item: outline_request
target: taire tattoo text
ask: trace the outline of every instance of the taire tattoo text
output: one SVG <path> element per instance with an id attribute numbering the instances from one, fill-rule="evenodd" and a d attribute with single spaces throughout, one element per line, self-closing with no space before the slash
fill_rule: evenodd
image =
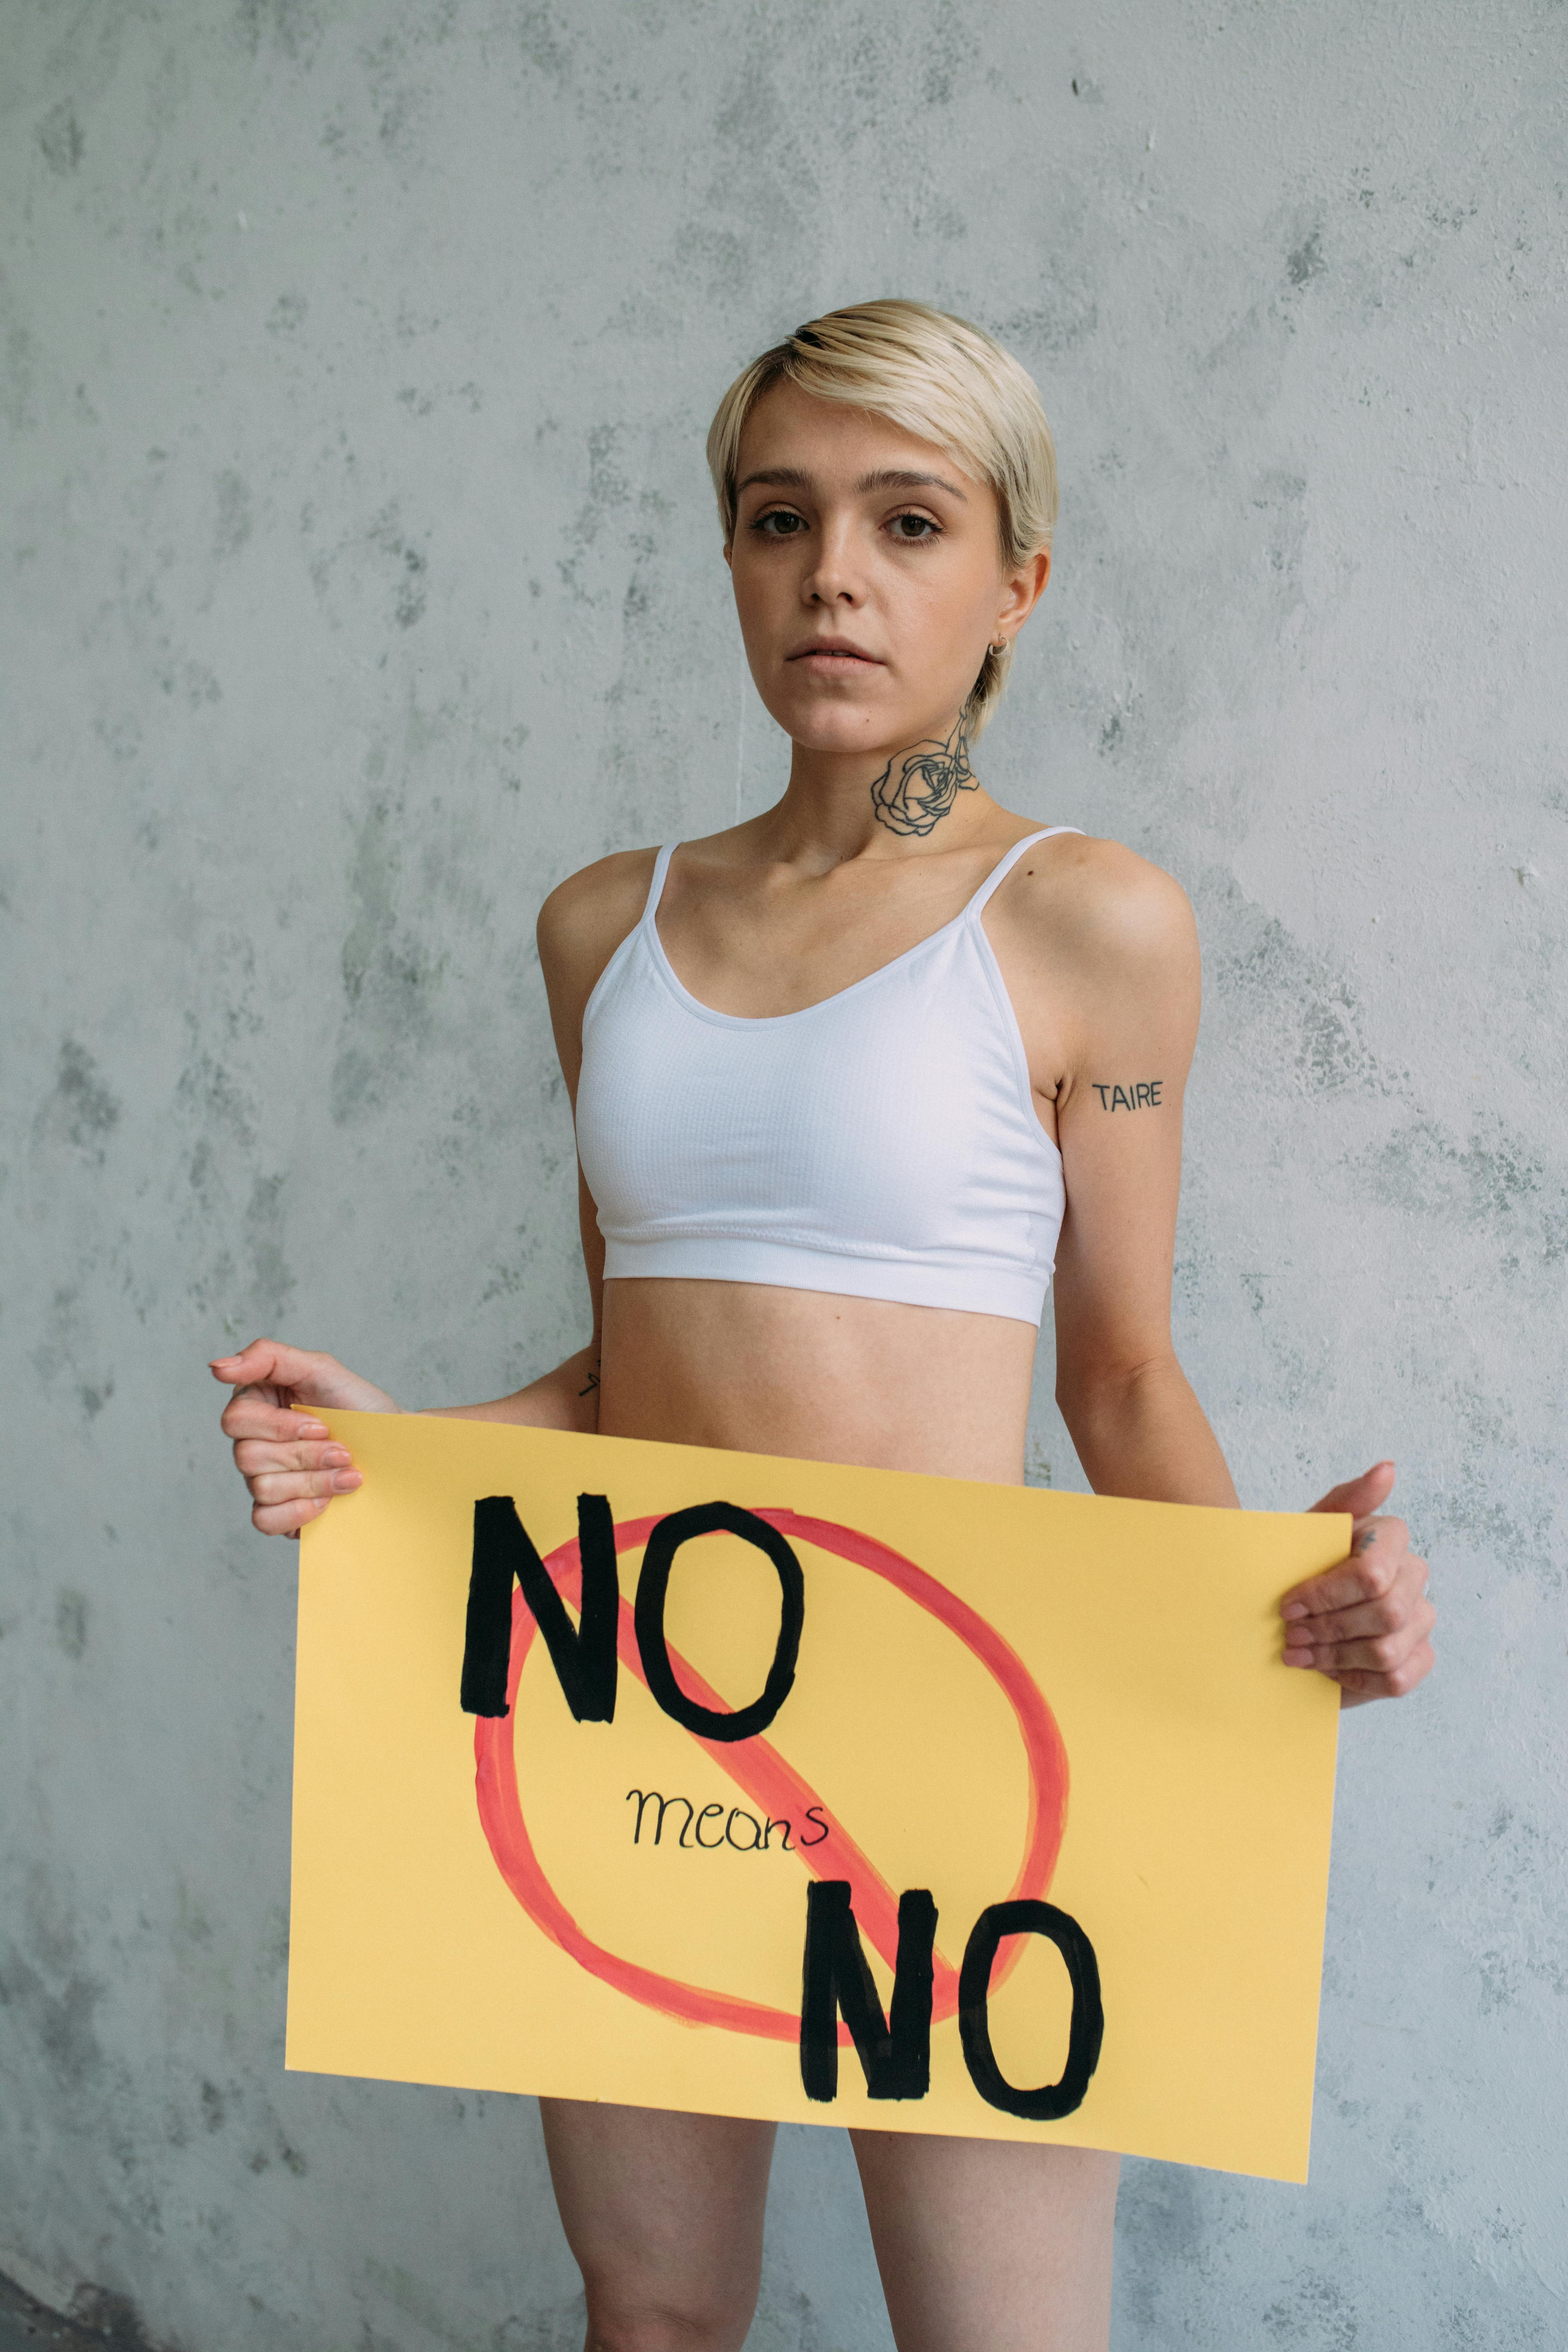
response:
<path id="1" fill-rule="evenodd" d="M 1120 1084 L 1089 1082 L 1100 1099 L 1101 1108 L 1113 1112 L 1119 1109 L 1134 1110 L 1141 1108 L 1159 1108 L 1163 1081 L 1154 1080 Z"/>

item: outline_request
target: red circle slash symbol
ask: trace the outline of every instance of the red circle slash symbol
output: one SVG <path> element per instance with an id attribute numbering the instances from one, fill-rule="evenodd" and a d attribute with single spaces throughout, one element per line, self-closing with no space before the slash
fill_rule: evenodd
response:
<path id="1" fill-rule="evenodd" d="M 478 1719 L 475 1737 L 479 1811 L 488 1842 L 505 1882 L 535 1925 L 584 1969 L 633 2000 L 678 2019 L 793 2043 L 800 2034 L 799 2014 L 674 1979 L 609 1951 L 588 1937 L 562 1902 L 541 1866 L 527 1828 L 518 1788 L 514 1745 L 517 1687 L 538 1628 L 520 1590 L 513 1593 L 507 1716 Z M 1015 1651 L 984 1618 L 929 1573 L 874 1538 L 826 1520 L 774 1508 L 756 1512 L 783 1534 L 852 1562 L 880 1577 L 950 1629 L 990 1673 L 1012 1706 L 1023 1741 L 1028 1773 L 1028 1822 L 1025 1851 L 1009 1900 L 1038 1898 L 1050 1885 L 1065 1825 L 1068 1781 L 1067 1753 L 1051 1710 Z M 767 1814 L 801 1816 L 819 1799 L 768 1740 L 759 1736 L 738 1743 L 694 1740 Z M 849 1880 L 857 1921 L 889 1967 L 896 1960 L 898 1896 L 834 1816 L 831 1864 L 800 1850 L 808 1869 Z M 559 1546 L 543 1562 L 563 1598 L 579 1607 L 582 1578 L 577 1538 Z M 958 1970 L 936 1957 L 932 2022 L 952 2017 L 958 2009 Z M 620 1662 L 646 1685 L 630 1603 L 621 1598 L 617 1642 Z M 670 1654 L 683 1686 L 700 1704 L 722 1710 L 725 1702 L 687 1662 Z M 643 1546 L 661 1514 L 616 1524 L 616 1553 Z M 1008 1973 L 1005 1958 L 994 1981 Z"/>

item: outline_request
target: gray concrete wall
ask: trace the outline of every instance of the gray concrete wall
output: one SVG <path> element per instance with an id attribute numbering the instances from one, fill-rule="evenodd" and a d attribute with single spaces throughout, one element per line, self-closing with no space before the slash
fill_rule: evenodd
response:
<path id="1" fill-rule="evenodd" d="M 1124 2191 L 1118 2352 L 1471 2352 L 1564 2342 L 1564 1635 L 1559 1559 L 1565 1190 L 1563 651 L 1566 19 L 1553 0 L 584 0 L 5 1 L 0 9 L 5 719 L 5 1562 L 0 1591 L 0 2266 L 60 2304 L 86 2281 L 184 2352 L 550 2352 L 579 2343 L 579 2310 L 529 2104 L 282 2074 L 293 1554 L 251 1537 L 218 1440 L 205 1355 L 266 1328 L 334 1349 L 415 1404 L 495 1391 L 579 1343 L 567 1124 L 530 936 L 545 887 L 603 849 L 712 828 L 776 790 L 784 751 L 745 685 L 700 458 L 707 415 L 735 366 L 802 315 L 877 291 L 914 291 L 997 330 L 1037 374 L 1061 440 L 1060 566 L 983 761 L 1016 807 L 1124 837 L 1176 872 L 1198 905 L 1209 974 L 1180 1251 L 1180 1341 L 1250 1501 L 1296 1505 L 1386 1450 L 1444 1608 L 1443 1669 L 1421 1700 L 1347 1724 L 1311 2187 L 1305 2192 L 1140 2164 Z M 842 2142 L 802 2131 L 782 2146 L 757 2348 L 868 2352 L 888 2341 Z M 1043 1364 L 1031 1473 L 1076 1483 Z"/>

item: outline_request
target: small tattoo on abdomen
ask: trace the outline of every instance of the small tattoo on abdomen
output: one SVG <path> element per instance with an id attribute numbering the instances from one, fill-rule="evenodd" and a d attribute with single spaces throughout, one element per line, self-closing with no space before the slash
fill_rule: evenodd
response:
<path id="1" fill-rule="evenodd" d="M 1101 1108 L 1110 1111 L 1160 1107 L 1163 1081 L 1155 1080 L 1121 1084 L 1091 1082 L 1094 1091 L 1100 1096 Z"/>

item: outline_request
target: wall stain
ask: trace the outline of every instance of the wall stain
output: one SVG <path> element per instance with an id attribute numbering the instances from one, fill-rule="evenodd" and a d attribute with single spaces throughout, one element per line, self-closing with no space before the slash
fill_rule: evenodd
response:
<path id="1" fill-rule="evenodd" d="M 355 914 L 342 948 L 341 967 L 347 1015 L 345 1038 L 334 1063 L 330 1089 L 331 1113 L 336 1124 L 346 1124 L 381 1108 L 391 1088 L 428 1045 L 433 1031 L 435 997 L 447 967 L 448 956 L 434 954 L 401 913 L 406 824 L 403 800 L 378 794 L 363 814 L 349 878 Z"/>
<path id="2" fill-rule="evenodd" d="M 72 1971 L 52 1988 L 19 1950 L 13 1947 L 0 1959 L 0 2005 L 16 2012 L 15 2024 L 24 2029 L 49 2060 L 57 2080 L 68 2089 L 79 2090 L 90 2084 L 102 2069 L 103 2053 L 94 2032 L 94 2020 L 102 1987 L 84 1971 Z"/>
<path id="3" fill-rule="evenodd" d="M 315 0 L 239 0 L 237 15 L 241 38 L 254 56 L 268 41 L 290 59 L 309 61 L 319 46 L 323 29 L 323 11 Z"/>
<path id="4" fill-rule="evenodd" d="M 1204 878 L 1202 916 L 1209 915 L 1206 993 L 1214 1008 L 1211 1038 L 1224 1028 L 1227 1048 L 1247 1055 L 1249 1090 L 1276 1090 L 1284 1080 L 1310 1098 L 1329 1098 L 1351 1092 L 1385 1094 L 1394 1091 L 1394 1078 L 1381 1069 L 1363 1034 L 1365 1012 L 1344 968 L 1308 950 L 1275 918 L 1265 916 L 1240 894 L 1230 877 Z"/>
<path id="5" fill-rule="evenodd" d="M 58 102 L 46 116 L 39 126 L 37 135 L 40 147 L 52 171 L 64 176 L 78 170 L 84 150 L 84 140 L 72 100 L 66 99 Z"/>
<path id="6" fill-rule="evenodd" d="M 1263 2312 L 1263 2324 L 1275 2341 L 1282 2345 L 1323 2347 L 1323 2352 L 1352 2352 L 1362 2336 L 1354 2299 L 1339 2281 L 1321 2273 L 1301 2273 L 1286 2299 L 1275 2303 Z"/>
<path id="7" fill-rule="evenodd" d="M 1463 1223 L 1494 1231 L 1527 1200 L 1542 1192 L 1545 1171 L 1522 1137 L 1494 1121 L 1489 1133 L 1476 1128 L 1463 1146 L 1449 1138 L 1434 1118 L 1416 1118 L 1406 1122 L 1380 1146 L 1349 1161 L 1365 1195 L 1407 1213 L 1459 1218 Z"/>
<path id="8" fill-rule="evenodd" d="M 560 89 L 568 78 L 573 66 L 573 51 L 558 16 L 549 7 L 535 0 L 511 13 L 510 20 L 517 45 L 527 64 Z"/>
<path id="9" fill-rule="evenodd" d="M 1291 287 L 1300 289 L 1323 273 L 1327 266 L 1322 251 L 1321 226 L 1314 226 L 1286 256 L 1286 273 Z"/>
<path id="10" fill-rule="evenodd" d="M 1053 265 L 1037 299 L 1011 312 L 996 328 L 997 338 L 1027 365 L 1038 366 L 1040 360 L 1058 362 L 1082 345 L 1094 334 L 1100 317 L 1091 274 L 1075 260 L 1065 259 Z"/>
<path id="11" fill-rule="evenodd" d="M 72 1661 L 79 1661 L 85 1654 L 88 1640 L 89 1603 L 87 1597 L 79 1591 L 69 1590 L 61 1591 L 57 1601 L 55 1615 L 56 1639 L 62 1653 Z"/>
<path id="12" fill-rule="evenodd" d="M 212 1146 L 221 1139 L 247 1152 L 257 1140 L 255 1099 L 210 1052 L 202 1051 L 187 1063 L 176 1085 L 175 1102 L 183 1116 L 196 1126 L 200 1145 Z"/>
<path id="13" fill-rule="evenodd" d="M 403 522 L 399 501 L 388 500 L 362 530 L 350 533 L 310 558 L 309 567 L 313 586 L 334 617 L 345 619 L 353 591 L 377 578 L 383 583 L 380 593 L 391 595 L 391 617 L 400 630 L 410 630 L 424 617 L 428 595 L 428 557 L 425 545 Z M 316 523 L 315 509 L 308 507 L 300 519 L 302 533 L 309 538 Z M 366 567 L 362 557 L 368 549 L 374 559 L 374 568 Z"/>
<path id="14" fill-rule="evenodd" d="M 261 1322 L 281 1322 L 298 1286 L 287 1259 L 286 1175 L 254 1175 L 244 1218 L 244 1229 L 250 1266 L 252 1315 Z"/>
<path id="15" fill-rule="evenodd" d="M 253 527 L 250 488 L 236 468 L 226 468 L 216 477 L 216 515 L 215 532 L 215 551 L 219 560 L 230 559 L 251 538 Z"/>
<path id="16" fill-rule="evenodd" d="M 69 1283 L 56 1286 L 44 1311 L 42 1334 L 30 1357 L 40 1384 L 47 1389 L 67 1370 L 79 1370 L 82 1360 L 90 1356 L 97 1345 L 83 1295 L 95 1296 L 91 1284 Z M 114 1394 L 114 1377 L 100 1374 L 95 1380 L 78 1384 L 77 1400 L 89 1423 Z"/>
<path id="17" fill-rule="evenodd" d="M 86 1156 L 95 1165 L 103 1165 L 107 1142 L 121 1118 L 122 1106 L 107 1084 L 93 1056 L 75 1039 L 68 1036 L 60 1046 L 54 1087 L 38 1111 L 35 1130 L 41 1139 L 65 1142 Z"/>
<path id="18" fill-rule="evenodd" d="M 1119 2200 L 1116 2269 L 1118 2303 L 1152 2343 L 1159 2341 L 1164 2294 L 1168 2286 L 1197 2260 L 1212 2225 L 1204 2196 L 1193 2174 L 1184 2168 L 1144 2161 L 1127 2167 Z"/>

